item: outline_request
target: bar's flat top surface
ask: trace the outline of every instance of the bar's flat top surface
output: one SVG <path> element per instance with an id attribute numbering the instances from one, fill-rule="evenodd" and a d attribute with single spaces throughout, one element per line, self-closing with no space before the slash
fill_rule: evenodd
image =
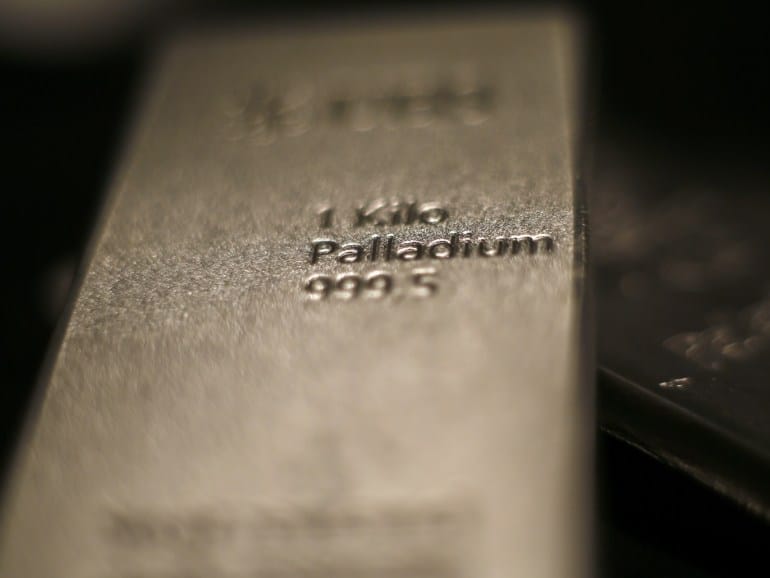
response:
<path id="1" fill-rule="evenodd" d="M 574 60 L 572 29 L 562 20 L 526 18 L 319 33 L 196 33 L 177 40 L 166 52 L 113 194 L 43 399 L 13 471 L 3 517 L 0 576 L 104 578 L 329 576 L 573 576 L 580 557 L 581 508 L 573 508 L 591 469 L 579 452 L 582 405 L 577 380 L 577 320 L 573 182 Z"/>

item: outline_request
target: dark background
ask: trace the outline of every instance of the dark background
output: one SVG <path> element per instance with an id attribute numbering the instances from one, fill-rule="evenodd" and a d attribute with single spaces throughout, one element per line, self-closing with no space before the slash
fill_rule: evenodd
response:
<path id="1" fill-rule="evenodd" d="M 3 233 L 0 293 L 0 457 L 5 465 L 57 321 L 66 302 L 70 283 L 86 244 L 156 39 L 182 19 L 206 19 L 247 8 L 261 21 L 330 20 L 361 14 L 375 17 L 384 12 L 440 13 L 462 9 L 479 9 L 477 4 L 467 5 L 432 2 L 380 4 L 366 10 L 342 2 L 320 5 L 285 1 L 279 9 L 246 2 L 170 2 L 123 20 L 124 25 L 90 42 L 85 32 L 73 39 L 55 41 L 6 27 L 0 35 L 0 227 Z M 737 4 L 673 3 L 654 1 L 633 6 L 620 2 L 583 2 L 574 4 L 586 17 L 592 37 L 591 73 L 594 110 L 590 123 L 595 140 L 642 140 L 703 164 L 726 163 L 731 166 L 761 167 L 767 160 L 768 92 L 766 87 L 768 46 L 765 21 L 748 7 Z M 768 526 L 725 499 L 623 443 L 601 434 L 598 441 L 601 562 L 607 576 L 753 576 L 767 573 Z"/>

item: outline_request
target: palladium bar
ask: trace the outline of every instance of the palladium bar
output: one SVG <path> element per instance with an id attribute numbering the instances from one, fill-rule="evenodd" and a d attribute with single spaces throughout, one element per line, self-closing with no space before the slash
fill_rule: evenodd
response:
<path id="1" fill-rule="evenodd" d="M 275 30 L 239 26 L 177 35 L 163 50 L 90 250 L 76 297 L 9 474 L 0 529 L 0 576 L 39 578 L 557 578 L 586 576 L 591 571 L 591 391 L 584 314 L 584 214 L 576 170 L 580 66 L 578 28 L 567 16 L 524 13 L 494 18 Z"/>

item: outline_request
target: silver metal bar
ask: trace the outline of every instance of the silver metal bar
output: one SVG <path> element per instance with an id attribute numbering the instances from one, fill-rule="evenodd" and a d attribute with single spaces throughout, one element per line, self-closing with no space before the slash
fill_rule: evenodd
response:
<path id="1" fill-rule="evenodd" d="M 132 145 L 120 171 L 50 377 L 13 469 L 2 517 L 1 576 L 111 578 L 335 576 L 548 577 L 580 576 L 589 565 L 590 531 L 589 389 L 581 381 L 583 236 L 576 210 L 575 169 L 577 34 L 569 18 L 526 14 L 498 19 L 282 32 L 230 29 L 182 35 L 166 49 Z"/>

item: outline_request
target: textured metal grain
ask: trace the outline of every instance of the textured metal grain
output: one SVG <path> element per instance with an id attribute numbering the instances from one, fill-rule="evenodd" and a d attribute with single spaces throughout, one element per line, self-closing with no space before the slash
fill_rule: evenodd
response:
<path id="1" fill-rule="evenodd" d="M 567 19 L 520 16 L 493 21 L 279 33 L 239 29 L 181 36 L 166 50 L 96 244 L 40 406 L 14 466 L 3 518 L 0 575 L 11 577 L 184 577 L 362 576 L 559 577 L 580 575 L 590 529 L 584 509 L 591 466 L 585 451 L 587 393 L 579 382 L 581 243 L 574 224 L 575 34 Z M 339 262 L 343 243 L 366 244 L 390 233 L 397 243 L 415 240 L 424 252 L 419 260 L 364 256 L 360 262 Z M 505 255 L 479 256 L 480 239 L 504 238 Z M 430 258 L 427 243 L 443 239 L 456 245 L 438 257 Z M 412 204 L 426 219 L 392 215 Z M 326 244 L 312 261 L 313 241 Z"/>

